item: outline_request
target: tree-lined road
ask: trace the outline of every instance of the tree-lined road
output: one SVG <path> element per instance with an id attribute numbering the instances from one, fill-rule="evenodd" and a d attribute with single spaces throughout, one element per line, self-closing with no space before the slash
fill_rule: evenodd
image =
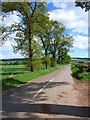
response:
<path id="1" fill-rule="evenodd" d="M 73 86 L 74 82 L 72 76 L 71 77 L 71 72 L 70 65 L 67 65 L 62 68 L 49 74 L 43 76 L 33 80 L 24 85 L 13 90 L 7 93 L 2 95 L 3 101 L 2 105 L 3 111 L 3 118 L 43 118 L 79 118 L 88 117 L 88 107 L 84 107 L 80 105 L 78 105 L 78 100 L 76 96 L 77 93 L 76 92 Z"/>

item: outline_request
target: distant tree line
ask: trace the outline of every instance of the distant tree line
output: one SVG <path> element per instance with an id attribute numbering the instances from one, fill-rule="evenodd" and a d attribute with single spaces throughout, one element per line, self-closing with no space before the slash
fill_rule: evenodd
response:
<path id="1" fill-rule="evenodd" d="M 16 41 L 17 45 L 13 46 L 14 50 L 14 52 L 19 52 L 25 56 L 26 58 L 25 64 L 29 67 L 30 67 L 30 71 L 33 72 L 38 69 L 42 68 L 43 66 L 47 69 L 49 66 L 53 67 L 57 65 L 58 64 L 65 64 L 69 63 L 71 58 L 70 57 L 68 54 L 69 51 L 73 44 L 73 37 L 69 35 L 65 34 L 65 30 L 66 30 L 65 26 L 61 23 L 57 21 L 51 20 L 49 18 L 48 9 L 47 11 L 46 3 L 36 2 L 14 2 L 16 3 L 10 2 L 2 2 L 2 15 L 4 19 L 7 15 L 14 14 L 16 14 L 20 19 L 20 23 L 12 23 L 11 26 L 8 26 L 2 25 L 0 28 L 2 32 L 2 43 L 4 43 L 7 39 L 11 39 L 11 33 L 12 35 L 15 31 L 16 33 L 16 37 L 13 39 Z"/>

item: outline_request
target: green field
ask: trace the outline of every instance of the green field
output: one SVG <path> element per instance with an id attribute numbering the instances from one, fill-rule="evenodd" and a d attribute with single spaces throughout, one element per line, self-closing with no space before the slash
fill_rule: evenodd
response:
<path id="1" fill-rule="evenodd" d="M 47 69 L 48 70 L 42 69 L 40 70 L 32 73 L 30 72 L 29 71 L 24 65 L 3 65 L 2 68 L 2 75 L 0 75 L 0 78 L 2 78 L 2 90 L 4 90 L 4 91 L 9 89 L 14 88 L 21 85 L 22 84 L 24 84 L 29 81 L 33 79 L 49 73 L 54 71 L 62 67 L 63 66 L 59 66 Z M 1 65 L 0 67 L 1 69 Z"/>

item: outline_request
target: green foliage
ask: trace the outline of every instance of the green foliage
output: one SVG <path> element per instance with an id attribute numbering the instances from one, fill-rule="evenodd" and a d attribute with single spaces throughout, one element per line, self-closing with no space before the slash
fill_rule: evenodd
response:
<path id="1" fill-rule="evenodd" d="M 88 64 L 76 64 L 72 65 L 72 72 L 75 78 L 81 81 L 89 81 L 90 79 L 90 72 L 88 70 Z M 87 66 L 87 67 L 86 68 L 86 66 Z"/>
<path id="2" fill-rule="evenodd" d="M 77 66 L 80 70 L 80 72 L 86 71 L 86 72 L 90 71 L 90 69 L 89 64 L 83 63 L 85 64 L 78 64 Z"/>
<path id="3" fill-rule="evenodd" d="M 61 37 L 61 41 L 58 46 L 58 63 L 60 64 L 64 64 L 65 62 L 65 64 L 70 62 L 70 55 L 69 57 L 68 53 L 70 49 L 71 47 L 72 49 L 73 41 L 73 37 L 68 35 L 64 35 Z"/>
<path id="4" fill-rule="evenodd" d="M 39 69 L 43 68 L 43 66 L 41 58 L 33 57 L 32 62 L 34 70 L 35 71 L 39 70 Z M 30 65 L 30 60 L 26 60 L 26 65 L 29 69 Z"/>
<path id="5" fill-rule="evenodd" d="M 51 58 L 51 66 L 54 67 L 57 65 L 57 62 L 55 58 Z"/>
<path id="6" fill-rule="evenodd" d="M 61 44 L 61 40 L 62 42 L 61 37 L 65 29 L 65 27 L 62 23 L 55 21 L 52 20 L 51 23 L 51 35 L 50 35 L 52 39 L 50 41 L 50 50 L 49 48 L 51 55 L 52 53 L 52 57 L 55 58 L 56 58 L 56 53 L 58 49 L 59 44 Z"/>
<path id="7" fill-rule="evenodd" d="M 70 56 L 66 54 L 64 57 L 63 62 L 65 64 L 69 64 L 71 60 Z"/>
<path id="8" fill-rule="evenodd" d="M 7 35 L 6 37 L 3 33 L 2 38 L 4 39 L 8 38 L 8 36 L 12 33 L 17 31 L 15 40 L 17 44 L 18 45 L 14 46 L 14 51 L 17 52 L 19 51 L 26 56 L 29 57 L 31 70 L 33 72 L 34 68 L 33 70 L 33 65 L 32 61 L 33 53 L 32 42 L 35 32 L 36 34 L 36 29 L 41 25 L 37 23 L 39 22 L 38 21 L 43 19 L 42 25 L 44 23 L 44 19 L 42 18 L 45 18 L 47 10 L 46 5 L 46 4 L 42 2 L 43 3 L 39 2 L 13 2 L 15 3 L 11 2 L 3 2 L 2 5 L 2 10 L 3 16 L 9 14 L 16 14 L 17 11 L 17 14 L 21 19 L 20 23 L 15 23 L 10 26 L 8 30 L 6 30 L 8 34 Z"/>
<path id="9" fill-rule="evenodd" d="M 5 16 L 12 14 L 16 14 L 20 19 L 20 23 L 14 23 L 10 25 L 12 26 L 1 26 L 0 29 L 2 32 L 2 43 L 8 39 L 10 38 L 11 34 L 14 34 L 12 33 L 16 32 L 16 35 L 14 39 L 15 40 L 17 44 L 13 46 L 15 54 L 16 53 L 19 51 L 22 54 L 27 58 L 28 58 L 26 63 L 29 68 L 30 66 L 30 71 L 33 72 L 38 69 L 41 69 L 43 65 L 41 64 L 43 63 L 45 65 L 46 69 L 51 65 L 52 67 L 57 65 L 57 60 L 58 62 L 58 64 L 66 64 L 70 62 L 70 56 L 68 56 L 68 53 L 73 44 L 73 40 L 72 36 L 67 35 L 66 36 L 64 32 L 65 30 L 65 26 L 61 23 L 57 21 L 51 20 L 49 18 L 49 13 L 48 15 L 46 4 L 43 2 L 3 2 L 2 5 L 2 13 L 3 17 L 7 17 Z M 34 39 L 37 38 L 37 40 Z M 41 54 L 43 53 L 44 55 Z M 16 64 L 18 64 L 17 62 Z"/>
<path id="10" fill-rule="evenodd" d="M 32 55 L 33 53 L 32 59 L 32 63 L 34 71 L 37 70 L 41 69 L 43 67 L 41 57 L 42 53 L 42 49 L 40 44 L 39 41 L 33 40 L 32 41 Z M 30 67 L 31 66 L 31 62 L 29 58 L 27 60 L 26 58 L 26 63 L 27 67 Z M 28 49 L 27 48 L 27 50 L 28 50 Z M 28 55 L 28 52 L 27 53 Z"/>
<path id="11" fill-rule="evenodd" d="M 49 66 L 50 66 L 51 62 L 50 60 L 50 56 L 44 56 L 42 59 L 43 64 Z"/>
<path id="12" fill-rule="evenodd" d="M 39 41 L 37 40 L 32 40 L 32 51 L 33 57 L 40 58 L 42 54 L 42 48 Z"/>
<path id="13" fill-rule="evenodd" d="M 90 10 L 90 1 L 88 0 L 84 1 L 86 0 L 79 0 L 81 1 L 76 0 L 75 3 L 76 7 L 82 7 L 80 8 L 85 9 L 85 13 L 86 12 Z"/>

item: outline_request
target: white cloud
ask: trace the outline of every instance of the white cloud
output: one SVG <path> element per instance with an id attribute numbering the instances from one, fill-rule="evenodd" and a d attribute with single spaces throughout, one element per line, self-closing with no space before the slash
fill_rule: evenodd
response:
<path id="1" fill-rule="evenodd" d="M 23 57 L 19 52 L 17 53 L 16 54 L 11 51 L 10 50 L 8 58 L 23 58 Z"/>
<path id="2" fill-rule="evenodd" d="M 16 45 L 16 41 L 15 43 L 14 38 L 16 34 L 16 32 L 12 34 L 11 37 L 12 37 L 11 40 L 7 40 L 1 47 L 0 45 L 0 59 L 4 59 L 17 58 L 22 58 L 23 57 L 19 52 L 15 54 L 14 52 L 13 54 L 13 49 L 12 45 Z M 19 23 L 20 22 L 20 18 L 15 14 L 18 14 L 17 12 L 14 12 L 14 14 L 11 14 L 5 18 L 4 19 L 3 21 L 2 19 L 2 15 L 0 18 L 0 24 L 3 24 L 1 25 L 5 24 L 6 26 L 10 26 L 12 24 L 16 22 Z"/>
<path id="3" fill-rule="evenodd" d="M 54 2 L 54 6 L 58 9 L 53 10 L 49 12 L 50 16 L 50 19 L 57 20 L 60 22 L 61 22 L 66 26 L 68 27 L 66 28 L 73 29 L 73 31 L 80 33 L 87 34 L 88 34 L 88 13 L 83 10 L 79 7 L 75 7 L 75 3 L 73 2 L 65 2 L 67 3 L 59 2 L 58 4 Z"/>
<path id="4" fill-rule="evenodd" d="M 0 59 L 2 59 L 2 54 L 0 54 Z"/>
<path id="5" fill-rule="evenodd" d="M 74 48 L 84 49 L 88 49 L 88 37 L 87 36 L 77 35 L 72 37 L 74 37 L 74 46 L 73 44 Z"/>
<path id="6" fill-rule="evenodd" d="M 14 14 L 11 14 L 3 19 L 2 20 L 2 15 L 0 18 L 0 24 L 5 24 L 6 26 L 10 26 L 11 24 L 17 22 L 15 23 L 19 23 L 20 22 L 20 18 L 17 16 L 17 12 L 14 12 Z"/>
<path id="7" fill-rule="evenodd" d="M 55 7 L 58 8 L 66 8 L 67 7 L 67 3 L 74 2 L 76 1 L 74 0 L 52 0 Z"/>
<path id="8" fill-rule="evenodd" d="M 9 40 L 5 42 L 2 46 L 1 48 L 0 46 L 0 52 L 1 50 L 0 55 L 0 59 L 4 59 L 17 58 L 23 58 L 23 57 L 19 52 L 15 54 L 13 51 L 13 49 L 12 45 L 16 45 L 16 43 L 13 39 L 12 41 Z"/>
<path id="9" fill-rule="evenodd" d="M 75 2 L 75 0 L 51 0 L 53 1 L 49 0 L 47 1 L 52 2 L 55 4 L 59 7 L 60 7 L 59 2 L 65 2 L 63 3 L 68 2 Z"/>
<path id="10" fill-rule="evenodd" d="M 13 49 L 12 46 L 13 45 L 15 45 L 15 41 L 12 40 L 12 41 L 9 40 L 5 42 L 2 46 L 1 48 L 0 46 L 0 51 L 5 51 L 3 50 L 8 51 L 9 51 Z"/>

